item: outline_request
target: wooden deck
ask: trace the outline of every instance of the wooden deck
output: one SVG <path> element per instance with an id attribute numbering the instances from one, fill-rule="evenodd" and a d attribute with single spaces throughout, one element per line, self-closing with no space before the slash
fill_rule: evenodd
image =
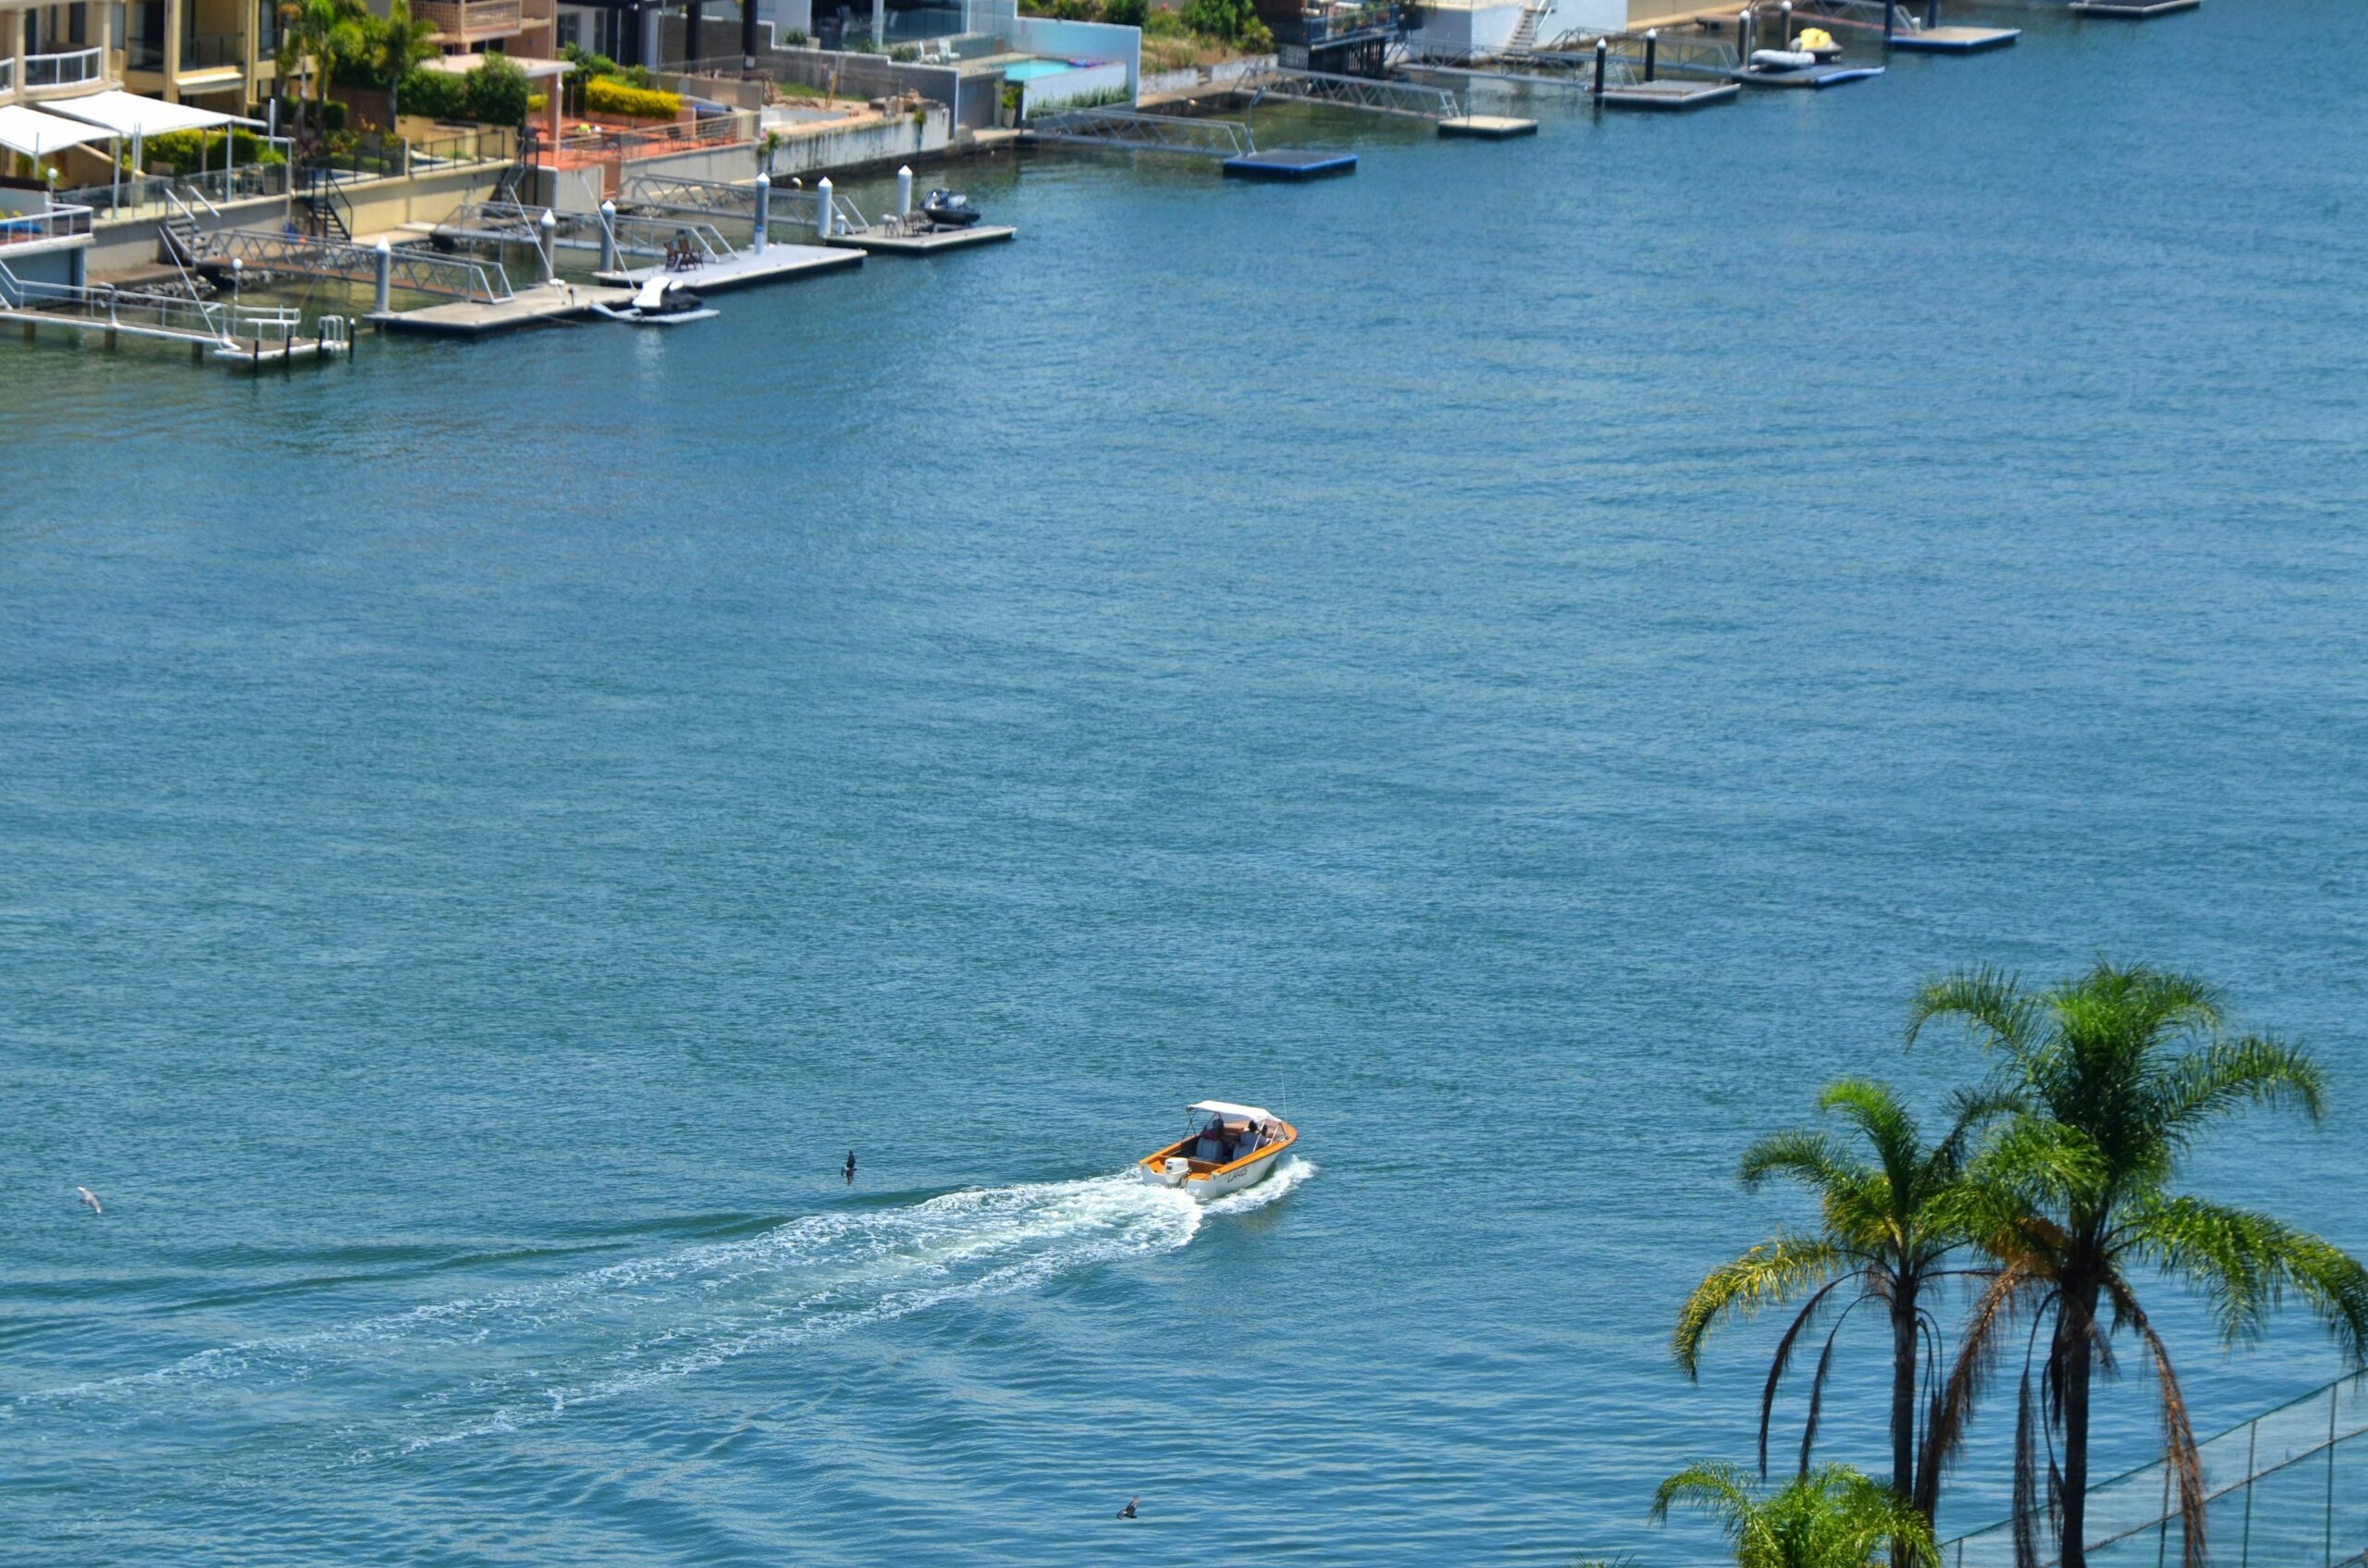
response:
<path id="1" fill-rule="evenodd" d="M 1468 115 L 1438 120 L 1437 134 L 1442 137 L 1499 141 L 1535 134 L 1539 127 L 1535 119 L 1483 115 Z"/>
<path id="2" fill-rule="evenodd" d="M 670 270 L 659 264 L 594 275 L 599 283 L 635 287 L 660 276 L 682 282 L 705 294 L 860 265 L 865 257 L 863 249 L 772 242 L 761 253 L 746 249 L 684 269 Z"/>
<path id="3" fill-rule="evenodd" d="M 535 285 L 502 302 L 461 301 L 407 311 L 394 311 L 368 317 L 384 331 L 474 338 L 560 321 L 590 317 L 596 303 L 618 308 L 631 300 L 631 289 L 586 287 L 561 283 Z"/>
<path id="4" fill-rule="evenodd" d="M 1607 83 L 1599 100 L 1605 107 L 1667 112 L 1688 110 L 1738 98 L 1741 90 L 1735 82 L 1682 79 L 1662 79 L 1652 81 L 1618 85 Z"/>
<path id="5" fill-rule="evenodd" d="M 890 255 L 922 256 L 1004 241 L 1016 238 L 1016 227 L 980 224 L 960 228 L 937 228 L 907 233 L 895 228 L 893 218 L 883 224 L 861 231 L 834 237 L 832 245 Z"/>
<path id="6" fill-rule="evenodd" d="M 1949 25 L 1930 28 L 1916 31 L 1897 31 L 1887 39 L 1888 46 L 1897 51 L 1952 54 L 1969 54 L 2011 45 L 2020 38 L 2020 30 L 1969 27 Z"/>

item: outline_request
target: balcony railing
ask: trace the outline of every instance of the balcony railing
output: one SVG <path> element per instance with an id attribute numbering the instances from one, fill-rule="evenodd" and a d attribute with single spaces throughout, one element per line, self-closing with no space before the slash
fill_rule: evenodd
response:
<path id="1" fill-rule="evenodd" d="M 92 214 L 91 207 L 80 205 L 55 205 L 43 212 L 0 215 L 0 245 L 21 243 L 43 240 L 92 233 Z"/>
<path id="2" fill-rule="evenodd" d="M 212 35 L 183 35 L 180 56 L 180 68 L 183 72 L 222 68 L 243 68 L 245 61 L 245 39 L 240 33 Z"/>
<path id="3" fill-rule="evenodd" d="M 13 56 L 0 57 L 0 94 L 13 92 L 15 86 L 14 74 L 15 62 Z"/>
<path id="4" fill-rule="evenodd" d="M 423 0 L 413 10 L 415 19 L 447 38 L 466 41 L 514 35 L 522 27 L 521 0 Z"/>
<path id="5" fill-rule="evenodd" d="M 100 80 L 105 77 L 105 50 L 99 46 L 76 51 L 25 56 L 25 86 L 30 89 L 68 86 Z"/>

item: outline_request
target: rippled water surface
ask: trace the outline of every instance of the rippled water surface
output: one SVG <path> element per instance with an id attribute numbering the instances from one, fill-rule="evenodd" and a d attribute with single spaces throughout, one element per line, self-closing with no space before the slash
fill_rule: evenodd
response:
<path id="1" fill-rule="evenodd" d="M 1908 987 L 1960 960 L 2061 974 L 2103 951 L 2198 967 L 2338 1073 L 2328 1129 L 2263 1118 L 2203 1151 L 2195 1179 L 2368 1250 L 2363 939 L 2368 933 L 2368 161 L 2336 0 L 2213 0 L 2203 14 L 2133 30 L 2024 10 L 2017 49 L 1671 120 L 1603 119 L 1542 98 L 1536 141 L 1480 146 L 1317 117 L 1267 119 L 1269 142 L 1357 142 L 1360 172 L 1310 190 L 1228 186 L 1199 167 L 1045 154 L 962 171 L 1017 245 L 725 298 L 721 320 L 667 334 L 571 328 L 468 347 L 368 340 L 352 367 L 240 380 L 155 354 L 6 347 L 11 482 L 0 507 L 0 1560 L 30 1564 L 1169 1562 L 1557 1563 L 1584 1549 L 1696 1561 L 1709 1537 L 1642 1522 L 1651 1482 L 1691 1457 L 1748 1455 L 1764 1328 L 1720 1343 L 1698 1389 L 1666 1364 L 1671 1309 L 1703 1268 L 1801 1209 L 1734 1189 L 1734 1155 L 1844 1070 L 1893 1075 L 1929 1105 L 1980 1065 L 1955 1041 L 1898 1046 Z M 1304 1130 L 1289 1179 L 1205 1211 L 1119 1177 L 1205 1093 L 1276 1104 Z M 2204 1427 L 2232 1423 L 2337 1369 L 2306 1322 L 2224 1357 L 2197 1307 L 2163 1311 Z M 1849 1340 L 1832 1451 L 1881 1466 L 1870 1336 Z M 1981 1524 L 2003 1501 L 1994 1411 L 1943 1523 Z M 2140 1458 L 2152 1414 L 2140 1382 L 2107 1396 L 2108 1464 Z"/>

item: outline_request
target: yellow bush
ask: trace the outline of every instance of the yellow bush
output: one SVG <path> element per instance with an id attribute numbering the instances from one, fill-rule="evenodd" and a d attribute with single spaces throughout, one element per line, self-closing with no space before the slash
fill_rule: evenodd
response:
<path id="1" fill-rule="evenodd" d="M 593 77 L 585 83 L 586 110 L 647 119 L 675 119 L 681 114 L 682 101 L 679 94 L 635 88 L 610 77 Z"/>

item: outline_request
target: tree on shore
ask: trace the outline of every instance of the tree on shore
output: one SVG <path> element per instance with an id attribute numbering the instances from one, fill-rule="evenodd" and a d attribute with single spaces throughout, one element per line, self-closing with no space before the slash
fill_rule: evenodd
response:
<path id="1" fill-rule="evenodd" d="M 2227 1344 L 2256 1338 L 2269 1312 L 2290 1291 L 2311 1306 L 2357 1365 L 2368 1352 L 2368 1269 L 2324 1241 L 2266 1216 L 2168 1191 L 2184 1154 L 2200 1132 L 2246 1105 L 2289 1105 L 2320 1118 L 2325 1075 L 2306 1052 L 2270 1038 L 2225 1035 L 2221 997 L 2191 975 L 2100 964 L 2082 979 L 2033 994 L 1995 970 L 1966 971 L 1924 987 L 1911 1013 L 1910 1043 L 1934 1020 L 1959 1020 L 2000 1060 L 1997 1089 L 2018 1107 L 1970 1171 L 1970 1231 L 1997 1266 L 1977 1300 L 1926 1447 L 1943 1452 L 1953 1446 L 2014 1325 L 2029 1325 L 2015 1438 L 2015 1540 L 2019 1568 L 2040 1562 L 2041 1431 L 2051 1440 L 2044 1510 L 2054 1519 L 2062 1568 L 2084 1568 L 2091 1381 L 2115 1370 L 2113 1336 L 2125 1330 L 2136 1338 L 2159 1383 L 2164 1457 L 2177 1486 L 2188 1568 L 2202 1563 L 2205 1498 L 2195 1441 L 2171 1359 L 2141 1303 L 2133 1275 L 2148 1267 L 2184 1278 L 2205 1293 Z M 2041 1356 L 2035 1399 L 2031 1357 Z"/>
<path id="2" fill-rule="evenodd" d="M 1846 1465 L 1825 1465 L 1802 1473 L 1771 1491 L 1761 1492 L 1742 1466 L 1699 1463 L 1663 1480 L 1657 1491 L 1649 1517 L 1658 1523 L 1678 1505 L 1699 1510 L 1718 1518 L 1732 1544 L 1738 1568 L 1872 1568 L 1888 1551 L 1919 1566 L 1935 1563 L 1938 1556 L 1930 1523 L 1906 1500 Z"/>
<path id="3" fill-rule="evenodd" d="M 1942 1279 L 1976 1271 L 1950 1266 L 1952 1256 L 1969 1241 L 1964 1179 L 1974 1132 L 2006 1104 L 1995 1096 L 1960 1095 L 1953 1105 L 1950 1127 L 1937 1143 L 1922 1143 L 1918 1123 L 1888 1085 L 1856 1080 L 1834 1083 L 1820 1095 L 1820 1110 L 1838 1113 L 1856 1130 L 1872 1160 L 1820 1130 L 1791 1130 L 1764 1138 L 1745 1152 L 1739 1175 L 1748 1189 L 1775 1178 L 1798 1183 L 1819 1197 L 1821 1228 L 1814 1235 L 1781 1233 L 1709 1273 L 1681 1308 L 1672 1338 L 1672 1354 L 1690 1378 L 1697 1375 L 1701 1348 L 1718 1322 L 1807 1297 L 1775 1350 L 1761 1399 L 1758 1457 L 1764 1477 L 1774 1400 L 1797 1350 L 1830 1314 L 1832 1319 L 1812 1376 L 1798 1467 L 1807 1475 L 1819 1428 L 1822 1399 L 1840 1327 L 1856 1307 L 1874 1303 L 1887 1314 L 1892 1354 L 1891 1438 L 1893 1489 L 1930 1525 L 1948 1450 L 1918 1439 L 1937 1424 L 1942 1336 L 1927 1294 Z"/>

